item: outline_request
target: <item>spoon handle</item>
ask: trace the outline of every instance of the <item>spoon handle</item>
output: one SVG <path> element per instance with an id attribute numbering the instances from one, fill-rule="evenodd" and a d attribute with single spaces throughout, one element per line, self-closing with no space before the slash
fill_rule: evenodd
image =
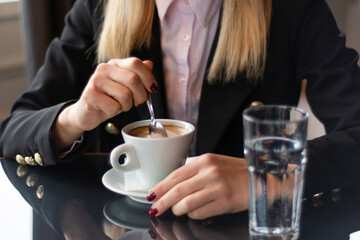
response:
<path id="1" fill-rule="evenodd" d="M 153 108 L 151 97 L 149 91 L 148 93 L 148 98 L 146 102 L 147 102 L 147 104 L 150 114 L 151 121 L 153 121 L 155 118 Z"/>
<path id="2" fill-rule="evenodd" d="M 168 137 L 168 136 L 165 129 L 160 123 L 156 121 L 154 114 L 154 112 L 151 97 L 149 91 L 148 94 L 148 98 L 146 102 L 150 113 L 151 121 L 150 119 L 149 130 L 149 134 L 155 133 L 160 134 L 160 136 L 164 137 Z"/>

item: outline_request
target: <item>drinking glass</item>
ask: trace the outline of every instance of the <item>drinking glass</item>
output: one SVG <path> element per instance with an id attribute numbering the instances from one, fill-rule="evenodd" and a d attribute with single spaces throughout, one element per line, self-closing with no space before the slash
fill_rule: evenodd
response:
<path id="1" fill-rule="evenodd" d="M 258 106 L 246 109 L 243 113 L 244 137 L 244 151 L 246 160 L 248 165 L 249 181 L 249 228 L 250 234 L 256 240 L 259 235 L 262 240 L 261 236 L 279 236 L 279 239 L 298 239 L 301 210 L 301 204 L 304 182 L 304 176 L 307 159 L 306 154 L 306 140 L 308 113 L 296 107 L 276 105 L 266 105 L 264 106 Z"/>

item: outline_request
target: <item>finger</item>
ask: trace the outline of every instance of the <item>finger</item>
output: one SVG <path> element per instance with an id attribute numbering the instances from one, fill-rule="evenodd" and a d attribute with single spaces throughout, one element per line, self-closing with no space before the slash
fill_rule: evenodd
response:
<path id="1" fill-rule="evenodd" d="M 179 201 L 172 206 L 172 210 L 175 215 L 179 216 L 190 213 L 200 208 L 205 205 L 214 200 L 214 194 L 206 188 L 202 188 L 197 191 L 187 195 L 184 197 Z"/>
<path id="2" fill-rule="evenodd" d="M 126 69 L 134 73 L 139 76 L 141 81 L 147 90 L 151 92 L 156 92 L 157 90 L 157 84 L 155 79 L 151 71 L 140 59 L 136 58 L 127 58 L 125 59 L 113 59 L 108 62 L 111 65 L 117 66 L 117 67 Z"/>
<path id="3" fill-rule="evenodd" d="M 224 204 L 219 203 L 219 201 L 211 201 L 206 204 L 203 205 L 188 213 L 187 214 L 190 218 L 198 220 L 200 220 L 211 217 L 227 213 L 228 211 L 227 207 L 226 206 L 227 204 L 224 205 Z"/>
<path id="4" fill-rule="evenodd" d="M 267 203 L 269 207 L 277 198 L 279 198 L 282 194 L 282 184 L 285 183 L 286 183 L 286 181 L 282 181 L 278 178 L 280 177 L 275 176 L 272 174 L 266 174 L 266 185 L 264 190 L 266 191 L 267 199 Z"/>
<path id="5" fill-rule="evenodd" d="M 143 61 L 144 65 L 151 71 L 153 70 L 153 65 L 152 61 L 148 60 L 144 60 L 146 61 Z"/>
<path id="6" fill-rule="evenodd" d="M 135 106 L 139 105 L 147 99 L 142 96 L 140 98 L 140 94 L 141 95 L 147 96 L 146 91 L 141 84 L 141 89 L 137 91 L 138 90 L 133 90 L 133 88 L 128 88 L 128 87 L 121 84 L 116 83 L 112 81 L 108 81 L 102 88 L 103 92 L 116 100 L 120 103 L 122 112 L 123 111 L 127 111 L 131 109 L 134 103 Z M 142 92 L 141 93 L 138 91 L 142 90 Z"/>
<path id="7" fill-rule="evenodd" d="M 112 96 L 116 99 L 120 100 L 122 98 L 119 94 L 123 93 L 124 90 L 118 91 L 118 87 L 114 84 L 108 82 L 103 79 L 111 79 L 112 81 L 130 89 L 132 96 L 131 103 L 133 102 L 135 106 L 142 104 L 147 98 L 147 92 L 139 76 L 135 73 L 123 68 L 120 68 L 116 66 L 108 64 L 101 64 L 98 68 L 99 76 L 94 79 L 94 84 L 98 89 L 103 89 Z"/>
<path id="8" fill-rule="evenodd" d="M 160 198 L 167 192 L 176 185 L 192 177 L 198 173 L 197 167 L 194 163 L 190 163 L 183 166 L 177 169 L 171 173 L 163 180 L 159 183 L 152 189 L 149 192 L 147 199 L 150 201 L 156 200 Z"/>
<path id="9" fill-rule="evenodd" d="M 110 118 L 120 113 L 122 107 L 120 103 L 116 100 L 106 94 L 105 94 L 101 92 L 97 92 L 97 90 L 89 92 L 87 99 L 88 105 L 87 109 L 92 110 L 102 111 L 106 118 Z"/>
<path id="10" fill-rule="evenodd" d="M 143 61 L 144 64 L 151 72 L 153 68 L 153 63 L 149 60 L 144 60 L 146 61 Z"/>
<path id="11" fill-rule="evenodd" d="M 173 206 L 178 202 L 188 195 L 193 194 L 193 193 L 198 191 L 202 188 L 204 184 L 201 179 L 195 179 L 191 178 L 180 182 L 180 183 L 174 186 L 167 192 L 157 200 L 155 204 L 152 205 L 150 212 L 151 215 L 159 216 L 160 215 Z M 174 212 L 177 216 L 182 214 L 178 214 Z"/>
<path id="12" fill-rule="evenodd" d="M 205 175 L 200 174 L 188 181 L 191 182 L 188 184 L 197 184 L 203 187 L 197 191 L 192 193 L 185 196 L 179 201 L 173 205 L 172 210 L 175 215 L 181 215 L 188 214 L 195 211 L 195 210 L 199 209 L 213 201 L 217 200 L 218 201 L 222 200 L 226 206 L 231 200 L 229 193 L 229 189 L 232 187 L 225 181 L 221 181 L 216 178 L 208 177 L 209 171 L 208 173 L 204 173 Z M 196 181 L 197 177 L 199 179 Z M 158 200 L 161 201 L 162 199 Z"/>

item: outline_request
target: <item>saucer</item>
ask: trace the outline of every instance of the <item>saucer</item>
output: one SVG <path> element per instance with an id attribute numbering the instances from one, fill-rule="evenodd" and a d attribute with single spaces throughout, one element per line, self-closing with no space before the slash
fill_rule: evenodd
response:
<path id="1" fill-rule="evenodd" d="M 146 198 L 148 194 L 147 190 L 141 191 L 143 190 L 130 190 L 126 189 L 125 184 L 125 178 L 124 173 L 117 171 L 116 170 L 112 168 L 105 173 L 102 178 L 102 181 L 106 188 L 107 188 L 112 191 L 129 197 L 135 201 L 147 204 L 152 204 L 152 202 L 149 202 Z"/>
<path id="2" fill-rule="evenodd" d="M 143 230 L 150 229 L 154 226 L 151 221 L 151 217 L 148 212 L 149 210 L 149 205 L 133 201 L 129 197 L 119 196 L 113 199 L 112 199 L 105 204 L 103 209 L 103 213 L 106 218 L 111 222 L 116 225 L 128 229 L 132 229 Z"/>
<path id="3" fill-rule="evenodd" d="M 130 190 L 126 189 L 125 182 L 125 178 L 124 173 L 117 171 L 113 168 L 112 168 L 105 173 L 102 178 L 102 181 L 105 187 L 114 192 L 127 196 L 135 201 L 142 203 L 149 204 L 153 204 L 153 202 L 149 202 L 146 198 L 148 194 L 148 190 Z M 187 164 L 193 161 L 197 157 L 188 157 L 185 164 Z"/>
<path id="4" fill-rule="evenodd" d="M 103 213 L 107 220 L 113 224 L 119 226 L 123 228 L 134 230 L 148 230 L 158 226 L 160 221 L 163 226 L 172 226 L 174 221 L 180 218 L 172 214 L 171 210 L 164 212 L 161 216 L 161 220 L 156 217 L 149 216 L 149 205 L 141 203 L 134 201 L 128 197 L 119 195 L 114 198 L 109 200 L 103 207 Z M 140 238 L 130 238 L 133 239 L 142 239 Z"/>

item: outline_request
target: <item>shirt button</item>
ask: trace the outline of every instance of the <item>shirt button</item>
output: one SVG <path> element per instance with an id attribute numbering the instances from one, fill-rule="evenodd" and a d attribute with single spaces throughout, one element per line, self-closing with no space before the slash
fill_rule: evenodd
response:
<path id="1" fill-rule="evenodd" d="M 183 34 L 182 37 L 183 40 L 186 41 L 189 39 L 189 35 L 187 34 Z"/>
<path id="2" fill-rule="evenodd" d="M 185 78 L 180 78 L 179 82 L 182 84 L 185 84 L 186 82 Z"/>

